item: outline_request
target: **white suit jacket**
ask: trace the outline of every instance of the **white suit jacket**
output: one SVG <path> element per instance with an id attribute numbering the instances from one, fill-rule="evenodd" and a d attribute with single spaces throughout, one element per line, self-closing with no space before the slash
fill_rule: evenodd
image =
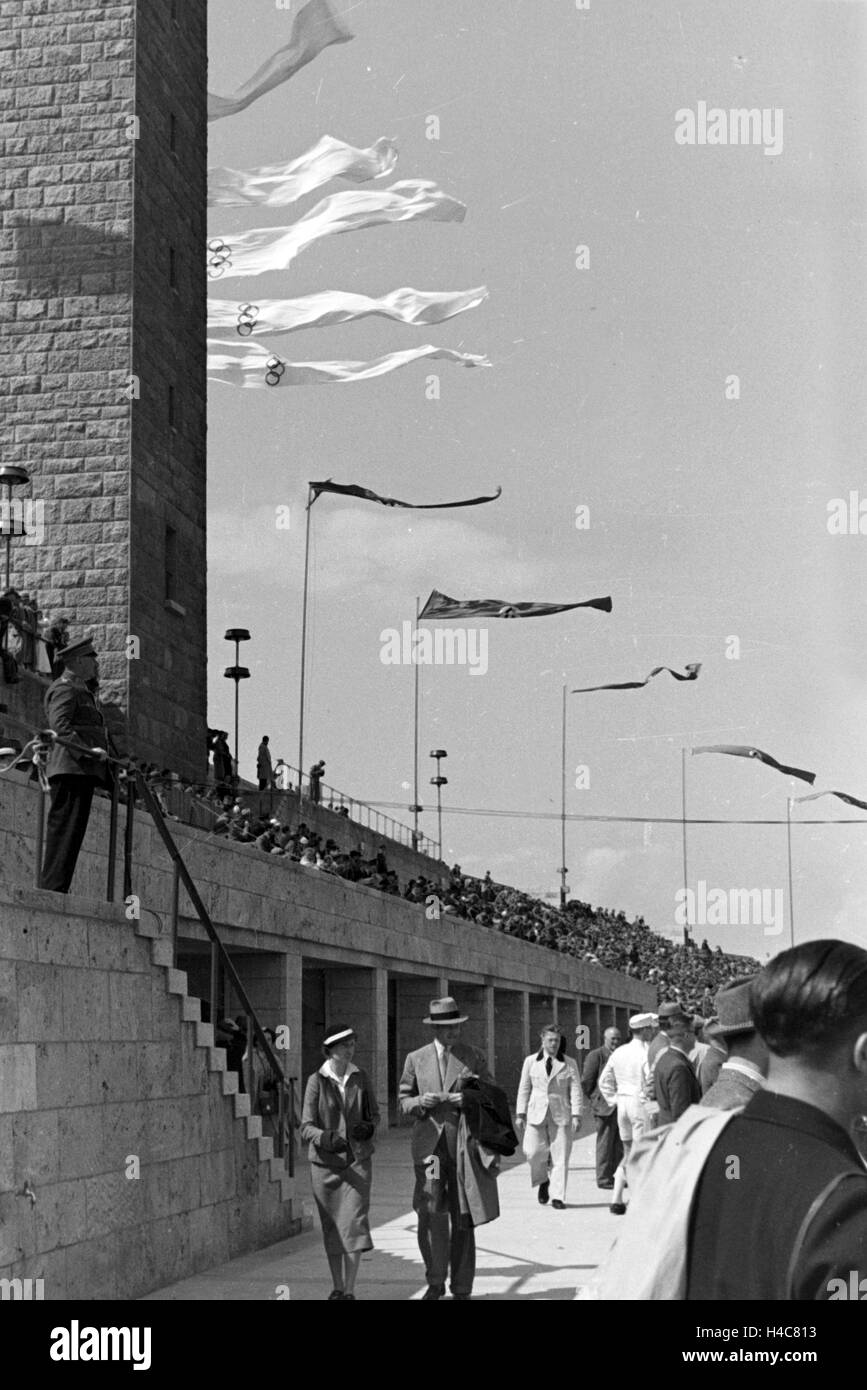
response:
<path id="1" fill-rule="evenodd" d="M 556 1125 L 567 1125 L 572 1118 L 582 1116 L 583 1096 L 577 1062 L 571 1056 L 559 1061 L 554 1057 L 550 1077 L 546 1072 L 545 1059 L 533 1053 L 524 1060 L 517 1096 L 516 1115 L 526 1115 L 530 1124 L 543 1124 L 549 1114 Z"/>

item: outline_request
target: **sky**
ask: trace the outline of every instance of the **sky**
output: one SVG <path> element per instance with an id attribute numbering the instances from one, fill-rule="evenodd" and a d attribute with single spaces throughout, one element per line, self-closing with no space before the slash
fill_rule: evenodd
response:
<path id="1" fill-rule="evenodd" d="M 372 382 L 255 391 L 212 385 L 209 397 L 209 724 L 232 729 L 229 626 L 247 626 L 240 740 L 241 775 L 253 777 L 256 744 L 268 732 L 274 754 L 296 764 L 306 481 L 325 477 L 426 503 L 504 489 L 499 502 L 475 509 L 422 514 L 323 495 L 311 513 L 310 609 L 304 763 L 326 759 L 326 781 L 359 799 L 407 808 L 412 803 L 413 667 L 382 664 L 383 632 L 402 625 L 434 587 L 452 596 L 564 602 L 611 594 L 614 610 L 488 624 L 488 669 L 421 667 L 421 829 L 435 835 L 432 748 L 445 748 L 444 859 L 528 890 L 555 891 L 560 881 L 561 689 L 643 678 L 655 665 L 703 664 L 694 684 L 660 676 L 643 690 L 567 696 L 567 813 L 651 818 L 637 823 L 568 822 L 566 862 L 573 896 L 642 916 L 658 931 L 673 931 L 683 878 L 681 825 L 653 821 L 681 816 L 681 749 L 716 743 L 753 745 L 817 775 L 815 785 L 867 798 L 864 534 L 830 534 L 828 506 L 854 492 L 867 503 L 864 261 L 867 17 L 861 4 L 827 0 L 635 5 L 634 0 L 447 0 L 334 0 L 354 34 L 245 111 L 209 126 L 209 164 L 246 169 L 293 159 L 326 133 L 360 146 L 394 135 L 401 154 L 390 179 L 429 178 L 468 206 L 464 223 L 385 226 L 319 241 L 282 272 L 214 283 L 210 293 L 242 303 L 335 288 L 376 295 L 405 285 L 432 291 L 489 287 L 484 305 L 432 329 L 376 320 L 301 332 L 273 343 L 289 359 L 367 358 L 425 342 L 490 356 L 489 370 L 421 362 Z M 689 817 L 782 820 L 778 825 L 690 825 L 687 836 L 688 886 L 784 893 L 785 917 L 695 927 L 696 938 L 763 960 L 789 944 L 785 801 L 811 789 L 751 760 L 686 756 Z M 801 825 L 860 814 L 825 798 L 793 809 L 792 856 L 795 939 L 837 935 L 867 945 L 867 824 Z M 210 90 L 227 95 L 287 39 L 293 12 L 266 0 L 209 0 Z M 677 143 L 678 112 L 700 105 L 774 111 L 783 146 Z M 344 184 L 337 181 L 286 209 L 211 209 L 211 236 L 286 224 Z M 277 529 L 277 508 L 289 506 L 291 527 Z"/>

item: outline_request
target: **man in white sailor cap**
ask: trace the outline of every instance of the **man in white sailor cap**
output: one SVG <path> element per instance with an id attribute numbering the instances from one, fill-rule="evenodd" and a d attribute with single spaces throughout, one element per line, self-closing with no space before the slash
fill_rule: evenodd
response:
<path id="1" fill-rule="evenodd" d="M 619 1131 L 623 1145 L 624 1155 L 615 1173 L 610 1210 L 612 1214 L 623 1215 L 626 1209 L 622 1199 L 626 1182 L 626 1164 L 633 1140 L 641 1138 L 650 1126 L 649 1117 L 643 1096 L 646 1078 L 648 1044 L 654 1035 L 656 1026 L 653 1013 L 645 1012 L 630 1016 L 631 1040 L 612 1053 L 599 1078 L 599 1090 L 609 1104 L 616 1105 Z"/>

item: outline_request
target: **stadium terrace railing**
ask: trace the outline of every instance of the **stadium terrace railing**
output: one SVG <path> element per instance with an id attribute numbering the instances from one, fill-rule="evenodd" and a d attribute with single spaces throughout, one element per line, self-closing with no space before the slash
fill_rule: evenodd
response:
<path id="1" fill-rule="evenodd" d="M 218 986 L 220 966 L 235 992 L 247 1021 L 244 1081 L 251 1100 L 251 1114 L 256 1103 L 255 1074 L 253 1063 L 254 1041 L 259 1043 L 276 1085 L 277 1101 L 275 1148 L 291 1177 L 295 1171 L 295 1130 L 298 1124 L 296 1105 L 296 1077 L 286 1076 L 281 1062 L 264 1029 L 166 823 L 166 819 L 145 774 L 108 754 L 105 760 L 113 769 L 109 826 L 106 901 L 114 902 L 121 785 L 125 791 L 126 816 L 123 839 L 123 895 L 125 902 L 133 892 L 133 839 L 135 803 L 138 796 L 154 824 L 173 865 L 172 945 L 174 963 L 177 959 L 177 927 L 180 884 L 184 888 L 211 945 L 209 1019 L 216 1028 L 219 1012 Z M 43 794 L 36 820 L 34 884 L 41 887 L 47 793 L 46 761 L 52 743 L 82 752 L 82 744 L 61 739 L 50 730 L 42 730 L 21 749 L 1 749 L 0 753 L 14 754 L 13 761 L 1 770 L 6 771 L 30 763 L 36 765 Z"/>
<path id="2" fill-rule="evenodd" d="M 353 823 L 371 830 L 377 835 L 432 858 L 436 858 L 436 843 L 420 832 L 416 834 L 410 827 L 380 812 L 373 807 L 323 782 L 313 789 L 309 774 L 302 774 L 288 764 L 284 764 L 287 774 L 285 781 L 261 792 L 253 784 L 240 779 L 233 791 L 234 797 L 255 803 L 262 815 L 266 810 L 270 816 L 279 811 L 281 797 L 299 798 L 299 815 L 304 801 L 347 818 Z M 153 779 L 162 789 L 161 793 L 169 814 L 186 823 L 197 824 L 201 828 L 211 828 L 207 824 L 187 819 L 191 791 L 184 792 L 159 777 Z M 203 793 L 215 790 L 215 784 L 196 784 L 192 792 L 196 805 L 216 818 L 217 812 L 204 798 Z M 231 781 L 225 784 L 232 791 Z"/>

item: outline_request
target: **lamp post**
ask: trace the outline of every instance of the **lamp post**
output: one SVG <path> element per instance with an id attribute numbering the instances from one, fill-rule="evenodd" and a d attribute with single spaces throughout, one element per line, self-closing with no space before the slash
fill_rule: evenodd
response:
<path id="1" fill-rule="evenodd" d="M 440 761 L 448 756 L 446 750 L 439 749 L 430 751 L 430 757 L 436 759 L 437 775 L 430 779 L 430 784 L 435 786 L 437 791 L 438 851 L 438 858 L 442 862 L 442 814 L 441 787 L 448 784 L 448 779 L 440 775 Z"/>
<path id="2" fill-rule="evenodd" d="M 23 519 L 20 532 L 16 530 L 13 518 L 12 493 L 14 487 L 26 485 L 30 480 L 30 476 L 26 469 L 18 465 L 3 465 L 0 469 L 0 484 L 5 488 L 5 497 L 0 500 L 4 507 L 0 516 L 2 520 L 2 529 L 6 535 L 5 590 L 11 588 L 11 544 L 13 534 L 24 534 Z"/>
<path id="3" fill-rule="evenodd" d="M 239 757 L 239 682 L 250 677 L 249 669 L 239 665 L 239 647 L 241 642 L 250 640 L 250 634 L 248 630 L 239 628 L 233 628 L 225 632 L 225 640 L 235 643 L 235 664 L 224 670 L 224 677 L 233 679 L 235 684 L 234 709 L 234 791 L 237 796 Z"/>

